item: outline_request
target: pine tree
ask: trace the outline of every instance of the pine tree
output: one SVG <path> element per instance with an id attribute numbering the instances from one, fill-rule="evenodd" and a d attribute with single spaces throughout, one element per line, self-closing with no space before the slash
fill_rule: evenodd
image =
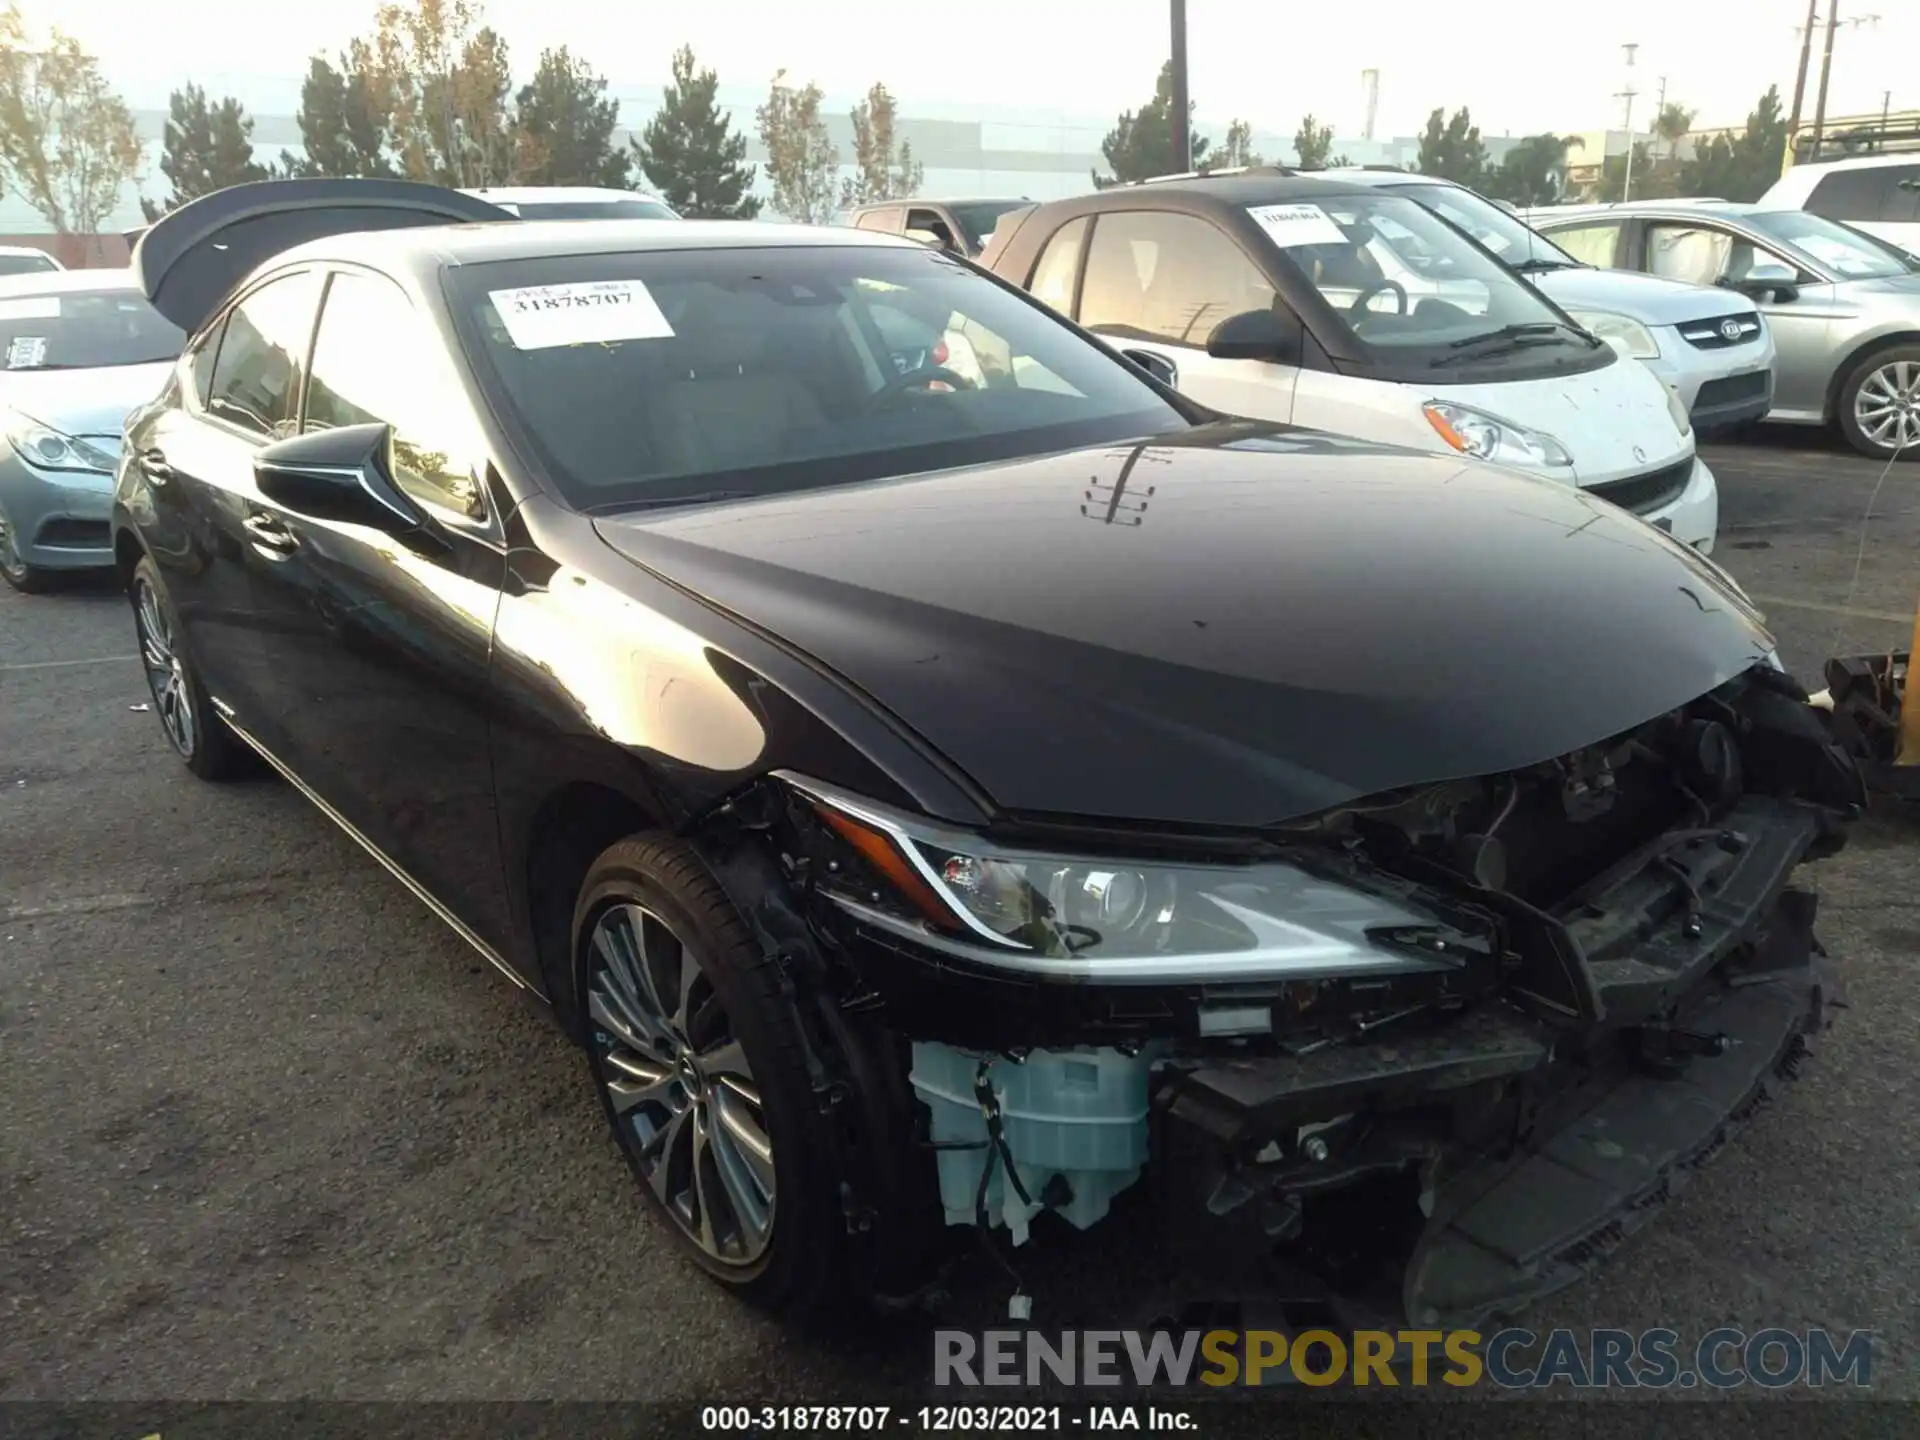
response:
<path id="1" fill-rule="evenodd" d="M 619 108 L 617 101 L 606 96 L 608 81 L 564 47 L 544 52 L 531 83 L 521 89 L 517 98 L 515 179 L 520 183 L 539 185 L 573 185 L 626 188 L 630 182 L 632 160 L 629 150 L 613 143 Z"/>
<path id="2" fill-rule="evenodd" d="M 673 82 L 665 87 L 662 105 L 633 144 L 636 160 L 651 185 L 670 206 L 686 217 L 756 219 L 763 202 L 751 193 L 758 167 L 743 164 L 747 148 L 746 136 L 732 132 L 730 115 L 719 110 L 715 102 L 718 75 L 712 70 L 697 70 L 692 48 L 683 46 L 672 59 Z"/>
<path id="3" fill-rule="evenodd" d="M 282 151 L 280 169 L 288 177 L 389 177 L 397 173 L 389 159 L 388 127 L 391 110 L 390 91 L 365 41 L 355 40 L 336 67 L 321 56 L 313 56 L 304 82 L 297 120 L 302 135 L 304 155 Z"/>
<path id="4" fill-rule="evenodd" d="M 231 185 L 267 178 L 270 170 L 254 161 L 251 137 L 253 122 L 237 101 L 230 96 L 211 106 L 203 89 L 191 82 L 183 89 L 171 93 L 160 167 L 172 187 L 170 196 L 158 203 L 142 198 L 141 206 L 149 222 L 191 200 Z"/>
<path id="5" fill-rule="evenodd" d="M 1155 98 L 1136 112 L 1123 112 L 1102 143 L 1102 151 L 1113 173 L 1109 176 L 1093 173 L 1095 187 L 1104 188 L 1123 182 L 1143 180 L 1170 172 L 1172 142 L 1172 68 L 1170 62 L 1164 64 L 1157 80 Z M 1206 167 L 1210 142 L 1190 128 L 1190 168 L 1196 170 Z M 1189 101 L 1189 122 L 1194 105 Z"/>

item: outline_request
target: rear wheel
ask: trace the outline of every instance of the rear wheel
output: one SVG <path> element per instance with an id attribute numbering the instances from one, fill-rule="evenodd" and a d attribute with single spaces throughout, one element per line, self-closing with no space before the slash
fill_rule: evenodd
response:
<path id="1" fill-rule="evenodd" d="M 1844 379 L 1836 405 L 1842 433 L 1857 451 L 1878 459 L 1920 460 L 1920 346 L 1902 345 L 1880 350 L 1863 358 Z"/>
<path id="2" fill-rule="evenodd" d="M 47 589 L 51 576 L 47 570 L 29 565 L 20 557 L 12 526 L 4 511 L 0 509 L 0 579 L 16 590 L 25 593 L 39 593 Z"/>
<path id="3" fill-rule="evenodd" d="M 146 673 L 154 709 L 171 745 L 195 775 L 215 782 L 253 771 L 253 755 L 218 716 L 179 644 L 179 625 L 152 559 L 143 558 L 136 567 L 130 590 L 141 660 Z"/>
<path id="4" fill-rule="evenodd" d="M 799 1022 L 771 960 L 761 952 L 730 899 L 695 852 L 675 840 L 636 836 L 611 846 L 591 867 L 577 904 L 573 932 L 590 1070 L 617 1142 L 650 1203 L 671 1227 L 684 1252 L 714 1278 L 751 1301 L 784 1311 L 816 1312 L 839 1298 L 841 1238 L 829 1134 L 813 1105 Z"/>

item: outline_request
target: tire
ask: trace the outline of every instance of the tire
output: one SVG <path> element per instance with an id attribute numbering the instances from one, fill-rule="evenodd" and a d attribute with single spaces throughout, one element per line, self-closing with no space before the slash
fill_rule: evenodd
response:
<path id="1" fill-rule="evenodd" d="M 257 772 L 258 766 L 251 750 L 221 720 L 178 642 L 181 628 L 156 566 L 149 557 L 140 559 L 129 587 L 139 651 L 155 710 L 170 744 L 191 772 L 203 780 L 218 782 Z"/>
<path id="2" fill-rule="evenodd" d="M 696 852 L 676 839 L 636 835 L 610 846 L 590 867 L 576 904 L 572 935 L 589 1071 L 610 1127 L 640 1189 L 687 1255 L 712 1277 L 747 1301 L 788 1315 L 823 1316 L 842 1308 L 844 1236 L 831 1131 L 814 1105 L 800 1024 L 773 962 L 763 954 L 731 900 Z M 641 1023 L 676 1010 L 690 954 L 699 972 L 685 1019 L 650 1029 Z M 707 1138 L 697 1190 L 689 1181 L 703 1129 Z M 651 994 L 632 979 L 641 949 Z M 772 1159 L 748 1144 L 755 1123 Z M 643 947 L 621 937 L 638 933 Z"/>
<path id="3" fill-rule="evenodd" d="M 19 556 L 13 537 L 12 527 L 4 512 L 0 512 L 0 579 L 18 592 L 30 594 L 42 593 L 50 587 L 52 573 L 42 568 L 29 565 Z"/>
<path id="4" fill-rule="evenodd" d="M 1874 459 L 1920 461 L 1920 345 L 1904 344 L 1880 349 L 1861 358 L 1843 379 L 1836 402 L 1836 414 L 1842 434 L 1854 449 Z M 1885 426 L 1876 436 L 1868 427 L 1875 422 Z"/>

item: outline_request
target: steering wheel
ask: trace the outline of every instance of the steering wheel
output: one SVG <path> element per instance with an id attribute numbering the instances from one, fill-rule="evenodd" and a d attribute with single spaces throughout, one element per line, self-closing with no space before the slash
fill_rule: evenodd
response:
<path id="1" fill-rule="evenodd" d="M 895 375 L 869 398 L 868 404 L 874 407 L 900 395 L 924 390 L 934 382 L 944 382 L 956 390 L 969 390 L 977 388 L 972 380 L 944 366 L 926 365 L 919 368 Z"/>
<path id="2" fill-rule="evenodd" d="M 1363 290 L 1359 296 L 1349 305 L 1348 312 L 1349 317 L 1358 317 L 1365 311 L 1368 303 L 1374 295 L 1390 291 L 1397 295 L 1398 301 L 1397 314 L 1404 318 L 1408 313 L 1408 295 L 1406 289 L 1398 282 L 1388 279 L 1377 282 Z"/>

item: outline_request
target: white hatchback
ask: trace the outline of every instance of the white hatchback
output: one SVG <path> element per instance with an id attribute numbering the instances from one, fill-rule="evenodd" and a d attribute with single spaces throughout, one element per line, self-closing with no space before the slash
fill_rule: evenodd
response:
<path id="1" fill-rule="evenodd" d="M 1147 182 L 1038 206 L 997 233 L 980 262 L 1102 337 L 1149 372 L 1215 410 L 1404 446 L 1463 453 L 1585 490 L 1621 506 L 1705 553 L 1714 547 L 1718 514 L 1717 482 L 1699 458 L 1687 408 L 1651 371 L 1590 332 L 1452 225 L 1404 195 L 1329 180 L 1249 173 Z"/>

